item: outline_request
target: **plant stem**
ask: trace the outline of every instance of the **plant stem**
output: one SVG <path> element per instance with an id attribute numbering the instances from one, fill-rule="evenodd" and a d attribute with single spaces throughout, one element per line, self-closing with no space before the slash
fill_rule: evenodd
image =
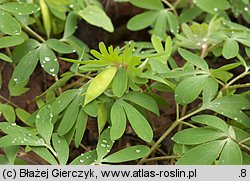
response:
<path id="1" fill-rule="evenodd" d="M 179 104 L 176 103 L 176 119 L 177 121 L 180 117 L 179 112 Z"/>
<path id="2" fill-rule="evenodd" d="M 145 159 L 141 164 L 145 163 L 146 162 L 154 161 L 167 160 L 171 159 L 180 158 L 180 156 L 176 156 L 172 155 L 174 156 L 164 156 L 151 158 Z"/>
<path id="3" fill-rule="evenodd" d="M 143 163 L 145 159 L 147 159 L 150 154 L 154 151 L 156 150 L 159 145 L 173 130 L 178 126 L 180 122 L 194 115 L 203 110 L 203 108 L 199 108 L 194 111 L 184 116 L 179 119 L 175 120 L 173 123 L 167 130 L 156 142 L 151 148 L 149 153 L 142 158 L 138 163 L 138 164 L 142 164 Z"/>
<path id="4" fill-rule="evenodd" d="M 29 26 L 24 25 L 22 26 L 25 31 L 32 36 L 43 43 L 45 42 L 45 39 L 43 38 L 29 27 Z"/>
<path id="5" fill-rule="evenodd" d="M 4 100 L 6 103 L 10 104 L 15 107 L 18 108 L 20 107 L 14 103 L 1 95 L 0 94 L 0 99 Z"/>
<path id="6" fill-rule="evenodd" d="M 238 80 L 244 77 L 248 74 L 249 74 L 247 69 L 246 71 L 245 69 L 245 71 L 233 79 L 228 83 L 225 85 L 223 89 L 229 89 L 227 88 Z"/>
<path id="7" fill-rule="evenodd" d="M 58 88 L 59 94 L 62 94 L 62 88 L 60 87 Z M 57 75 L 54 76 L 56 82 L 59 80 Z"/>
<path id="8" fill-rule="evenodd" d="M 242 144 L 248 141 L 250 141 L 250 137 L 247 138 L 240 141 L 239 140 L 239 144 Z"/>
<path id="9" fill-rule="evenodd" d="M 184 105 L 182 108 L 181 117 L 183 117 L 186 113 L 187 105 Z M 182 130 L 182 123 L 180 123 L 177 130 L 178 132 Z"/>
<path id="10" fill-rule="evenodd" d="M 193 128 L 197 128 L 198 127 L 192 124 L 187 122 L 181 121 L 182 124 L 179 125 L 182 125 L 183 124 Z"/>
<path id="11" fill-rule="evenodd" d="M 245 151 L 249 154 L 250 154 L 250 148 L 247 146 L 239 142 L 238 145 Z"/>
<path id="12" fill-rule="evenodd" d="M 166 0 L 162 0 L 163 4 L 164 3 L 172 10 L 176 17 L 178 17 L 178 14 L 175 8 L 171 3 Z"/>
<path id="13" fill-rule="evenodd" d="M 234 89 L 243 88 L 250 87 L 250 83 L 245 83 L 247 84 L 243 84 L 235 85 L 227 87 L 227 89 Z"/>
<path id="14" fill-rule="evenodd" d="M 80 142 L 80 147 L 82 147 L 85 151 L 89 151 L 90 150 L 86 147 L 81 143 Z"/>

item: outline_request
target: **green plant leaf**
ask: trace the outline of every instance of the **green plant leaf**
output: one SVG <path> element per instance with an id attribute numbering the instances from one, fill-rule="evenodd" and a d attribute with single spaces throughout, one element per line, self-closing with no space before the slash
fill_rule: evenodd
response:
<path id="1" fill-rule="evenodd" d="M 147 142 L 151 142 L 153 138 L 153 131 L 149 123 L 142 114 L 131 105 L 125 102 L 126 101 L 121 101 L 123 107 L 125 111 L 127 118 L 136 134 L 143 140 Z"/>
<path id="2" fill-rule="evenodd" d="M 132 91 L 128 93 L 123 96 L 122 95 L 122 99 L 127 100 L 136 104 L 156 114 L 157 115 L 159 115 L 159 110 L 158 106 L 156 102 L 153 98 L 146 94 L 141 92 L 132 92 Z"/>
<path id="3" fill-rule="evenodd" d="M 192 145 L 200 144 L 215 140 L 223 137 L 228 135 L 226 133 L 216 129 L 208 128 L 189 128 L 175 134 L 172 138 L 175 142 L 179 144 Z"/>
<path id="4" fill-rule="evenodd" d="M 214 141 L 197 146 L 189 151 L 177 161 L 176 165 L 210 165 L 216 160 L 224 146 L 226 141 L 225 140 L 221 140 L 219 141 Z"/>
<path id="5" fill-rule="evenodd" d="M 164 51 L 163 45 L 162 44 L 162 40 L 160 39 L 161 38 L 155 35 L 152 35 L 151 37 L 151 41 L 157 53 L 163 53 Z"/>
<path id="6" fill-rule="evenodd" d="M 236 57 L 239 51 L 239 46 L 237 42 L 238 41 L 236 41 L 233 39 L 230 38 L 226 40 L 223 46 L 222 54 L 224 58 L 229 59 Z"/>
<path id="7" fill-rule="evenodd" d="M 10 62 L 11 64 L 12 60 L 9 56 L 8 56 L 2 53 L 0 53 L 0 60 L 5 60 L 3 61 Z M 1 87 L 1 86 L 0 85 L 0 87 Z"/>
<path id="8" fill-rule="evenodd" d="M 98 105 L 97 100 L 96 102 L 95 100 L 91 102 L 85 106 L 83 108 L 86 113 L 92 117 L 97 117 L 98 113 Z"/>
<path id="9" fill-rule="evenodd" d="M 57 115 L 63 111 L 70 103 L 76 96 L 76 95 L 80 93 L 78 89 L 70 89 L 72 90 L 68 90 L 64 92 L 58 97 L 56 99 L 52 104 L 51 107 L 52 105 L 52 113 L 54 116 Z"/>
<path id="10" fill-rule="evenodd" d="M 178 19 L 179 19 L 179 22 L 180 24 L 188 22 L 194 19 L 200 15 L 203 11 L 201 9 L 194 5 L 195 6 L 188 7 L 190 8 L 183 9 L 183 10 L 180 15 Z"/>
<path id="11" fill-rule="evenodd" d="M 198 75 L 200 76 L 195 76 L 184 79 L 177 87 L 175 93 L 175 99 L 178 104 L 184 105 L 188 104 L 192 102 L 198 97 L 205 85 L 208 78 L 206 75 Z"/>
<path id="12" fill-rule="evenodd" d="M 217 69 L 215 70 L 214 70 L 211 72 L 214 77 L 220 80 L 221 80 L 226 84 L 233 76 L 233 74 L 227 71 Z"/>
<path id="13" fill-rule="evenodd" d="M 250 109 L 250 107 L 249 100 L 248 100 L 244 97 L 240 95 L 230 95 L 228 96 L 224 96 L 214 100 L 208 106 L 207 104 L 207 108 L 230 118 L 247 127 L 250 127 L 250 119 L 246 114 L 241 111 L 242 110 Z"/>
<path id="14" fill-rule="evenodd" d="M 4 11 L 0 10 L 0 30 L 4 33 L 10 35 L 19 35 L 21 32 L 21 28 L 19 24 L 16 19 L 15 19 L 8 13 Z"/>
<path id="15" fill-rule="evenodd" d="M 242 165 L 242 155 L 241 150 L 238 145 L 234 141 L 230 140 L 228 140 L 225 145 L 220 155 L 219 162 L 217 162 L 221 165 Z"/>
<path id="16" fill-rule="evenodd" d="M 35 120 L 28 119 L 31 115 L 29 114 L 31 113 L 29 113 L 23 109 L 19 108 L 18 108 L 15 110 L 16 114 L 16 115 L 22 122 L 31 127 L 35 127 Z"/>
<path id="17" fill-rule="evenodd" d="M 50 48 L 59 53 L 66 54 L 67 54 L 71 53 L 75 51 L 71 46 L 57 39 L 50 39 L 46 41 L 46 43 Z"/>
<path id="18" fill-rule="evenodd" d="M 73 35 L 76 29 L 77 21 L 77 14 L 74 12 L 70 12 L 67 17 L 65 25 L 65 28 L 63 36 L 65 38 L 70 36 Z"/>
<path id="19" fill-rule="evenodd" d="M 142 0 L 130 0 L 130 4 L 131 3 L 136 6 L 141 8 L 153 10 L 160 10 L 164 8 L 164 7 L 160 0 L 152 0 L 148 1 Z"/>
<path id="20" fill-rule="evenodd" d="M 110 139 L 110 128 L 107 128 L 107 129 L 103 131 L 98 140 L 97 146 L 96 151 L 97 149 L 97 153 L 98 159 L 96 160 L 100 161 L 109 153 L 114 143 L 115 142 Z"/>
<path id="21" fill-rule="evenodd" d="M 39 42 L 33 39 L 29 39 L 27 40 L 26 40 L 21 44 L 17 46 L 16 46 L 12 52 L 12 58 L 14 63 L 18 63 L 23 56 L 25 56 L 29 51 L 33 50 L 39 46 L 40 44 Z"/>
<path id="22" fill-rule="evenodd" d="M 69 132 L 71 128 L 72 128 L 74 124 L 77 119 L 78 113 L 79 113 L 79 109 L 80 105 L 79 105 L 81 101 L 80 96 L 78 96 L 74 98 L 74 99 L 69 105 L 66 110 L 59 126 L 57 131 L 60 136 L 62 136 Z"/>
<path id="23" fill-rule="evenodd" d="M 57 157 L 59 161 L 59 162 L 61 165 L 65 165 L 67 162 L 69 155 L 69 146 L 65 138 L 63 137 L 58 136 L 55 132 L 52 136 L 52 140 L 53 146 L 55 150 L 57 153 Z"/>
<path id="24" fill-rule="evenodd" d="M 211 115 L 199 115 L 195 116 L 191 118 L 193 122 L 204 124 L 220 130 L 224 132 L 224 133 L 228 133 L 228 127 L 226 123 L 221 119 L 218 117 Z"/>
<path id="25" fill-rule="evenodd" d="M 33 14 L 40 10 L 39 6 L 35 4 L 31 3 L 14 2 L 8 2 L 10 3 L 5 3 L 0 5 L 0 9 L 10 12 L 14 14 L 21 15 L 26 15 Z"/>
<path id="26" fill-rule="evenodd" d="M 250 158 L 249 154 L 243 151 L 242 153 L 241 151 L 243 159 L 242 164 L 243 165 L 250 165 Z"/>
<path id="27" fill-rule="evenodd" d="M 38 132 L 45 140 L 48 145 L 50 143 L 51 135 L 52 137 L 53 127 L 54 127 L 52 123 L 51 122 L 53 117 L 52 113 L 52 109 L 50 105 L 47 105 L 40 109 L 36 116 L 36 121 L 35 121 Z"/>
<path id="28" fill-rule="evenodd" d="M 170 29 L 171 33 L 176 34 L 179 32 L 179 23 L 176 17 L 173 13 L 169 12 L 166 12 L 169 26 L 170 26 Z"/>
<path id="29" fill-rule="evenodd" d="M 38 139 L 40 138 L 34 139 L 34 137 L 24 134 L 10 134 L 12 135 L 8 135 L 0 138 L 0 141 L 1 147 L 5 147 L 15 145 L 22 145 L 39 146 L 45 146 L 45 144 L 43 140 L 44 139 Z"/>
<path id="30" fill-rule="evenodd" d="M 118 69 L 115 76 L 114 77 L 113 81 L 112 82 L 112 91 L 115 96 L 120 97 L 126 92 L 128 84 L 128 79 L 127 70 L 124 68 L 122 67 Z"/>
<path id="31" fill-rule="evenodd" d="M 112 105 L 110 113 L 111 126 L 110 133 L 111 140 L 116 140 L 120 138 L 122 138 L 121 137 L 125 131 L 126 127 L 126 117 L 125 112 L 122 106 L 122 104 L 119 100 L 115 100 L 117 101 Z"/>
<path id="32" fill-rule="evenodd" d="M 205 60 L 194 54 L 184 49 L 180 48 L 179 47 L 178 51 L 183 58 L 190 63 L 198 67 L 207 72 L 209 71 L 208 65 L 207 64 Z"/>
<path id="33" fill-rule="evenodd" d="M 135 31 L 141 30 L 148 27 L 154 23 L 157 17 L 158 13 L 157 11 L 149 11 L 142 13 L 135 16 L 130 19 L 127 24 L 127 28 L 130 30 Z"/>
<path id="34" fill-rule="evenodd" d="M 209 13 L 214 14 L 218 13 L 218 10 L 225 10 L 229 8 L 230 6 L 229 2 L 226 0 L 221 0 L 217 1 L 211 0 L 195 0 L 194 3 L 200 8 L 205 11 Z"/>
<path id="35" fill-rule="evenodd" d="M 45 44 L 41 46 L 39 55 L 40 59 L 40 63 L 43 69 L 49 74 L 53 76 L 57 75 L 59 70 L 59 65 L 58 60 L 56 56 L 52 50 L 46 45 Z"/>
<path id="36" fill-rule="evenodd" d="M 41 11 L 43 23 L 44 28 L 48 38 L 50 37 L 52 26 L 50 14 L 49 9 L 47 5 L 45 0 L 39 0 L 39 4 L 41 9 Z"/>
<path id="37" fill-rule="evenodd" d="M 218 83 L 213 78 L 209 77 L 208 78 L 204 86 L 202 94 L 203 105 L 209 104 L 210 101 L 215 97 L 219 87 Z"/>
<path id="38" fill-rule="evenodd" d="M 14 146 L 9 146 L 4 148 L 4 151 L 8 159 L 10 164 L 14 165 L 14 163 L 16 159 L 16 157 L 18 153 L 19 149 L 19 145 L 12 145 Z"/>
<path id="39" fill-rule="evenodd" d="M 88 152 L 87 152 L 83 154 L 82 154 L 73 160 L 70 164 L 71 165 L 89 165 L 97 160 L 97 152 L 96 150 L 92 150 Z"/>
<path id="40" fill-rule="evenodd" d="M 16 83 L 24 81 L 29 79 L 30 75 L 32 74 L 35 69 L 39 59 L 39 51 L 37 48 L 36 50 L 32 50 L 25 55 L 20 61 L 17 65 L 12 75 L 13 79 Z"/>
<path id="41" fill-rule="evenodd" d="M 167 19 L 165 11 L 160 11 L 162 12 L 158 13 L 158 16 L 157 16 L 155 25 L 153 30 L 153 34 L 156 34 L 154 35 L 161 37 L 159 38 L 165 39 L 166 35 L 167 25 Z"/>
<path id="42" fill-rule="evenodd" d="M 104 128 L 107 121 L 108 116 L 108 112 L 106 107 L 104 103 L 100 103 L 99 105 L 98 103 L 98 113 L 97 117 L 98 127 L 98 131 L 99 135 L 100 135 L 103 129 Z"/>
<path id="43" fill-rule="evenodd" d="M 77 119 L 75 129 L 76 129 L 75 134 L 75 147 L 77 147 L 78 148 L 81 143 L 83 137 L 86 129 L 88 115 L 85 113 L 83 109 L 80 109 Z"/>
<path id="44" fill-rule="evenodd" d="M 0 49 L 3 48 L 15 46 L 23 43 L 24 41 L 24 39 L 17 36 L 4 36 L 6 37 L 1 37 L 0 45 Z"/>
<path id="45" fill-rule="evenodd" d="M 48 162 L 53 165 L 58 165 L 57 161 L 56 160 L 53 156 L 48 150 L 46 147 L 32 147 L 32 150 L 38 155 Z"/>
<path id="46" fill-rule="evenodd" d="M 92 25 L 103 28 L 104 29 L 107 31 L 112 32 L 114 31 L 114 28 L 110 19 L 102 9 L 98 7 L 93 5 L 90 5 L 88 6 L 82 10 L 81 10 L 77 13 L 86 21 Z"/>
<path id="47" fill-rule="evenodd" d="M 227 64 L 215 70 L 227 71 L 235 68 L 241 65 L 241 62 L 237 62 L 235 63 Z"/>
<path id="48" fill-rule="evenodd" d="M 137 145 L 135 146 L 129 147 L 118 151 L 110 155 L 102 160 L 102 162 L 113 163 L 118 163 L 130 161 L 138 159 L 143 157 L 148 154 L 150 149 L 146 146 L 142 145 Z"/>
<path id="49" fill-rule="evenodd" d="M 13 107 L 7 104 L 2 104 L 2 111 L 3 115 L 7 121 L 11 123 L 15 122 L 16 118 L 15 112 Z"/>
<path id="50" fill-rule="evenodd" d="M 84 105 L 86 105 L 95 99 L 103 93 L 107 88 L 113 79 L 117 71 L 117 68 L 115 67 L 109 67 L 111 68 L 107 68 L 100 73 L 93 79 L 88 87 L 86 94 L 85 99 Z"/>

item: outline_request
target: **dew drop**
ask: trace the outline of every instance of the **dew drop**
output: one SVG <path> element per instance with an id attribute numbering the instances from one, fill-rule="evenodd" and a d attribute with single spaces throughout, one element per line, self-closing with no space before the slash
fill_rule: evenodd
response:
<path id="1" fill-rule="evenodd" d="M 107 140 L 104 139 L 103 142 L 106 143 L 107 143 Z"/>
<path id="2" fill-rule="evenodd" d="M 16 82 L 19 80 L 16 78 L 12 79 Z"/>
<path id="3" fill-rule="evenodd" d="M 61 143 L 60 139 L 59 141 L 58 139 L 58 143 Z"/>
<path id="4" fill-rule="evenodd" d="M 140 153 L 142 151 L 138 149 L 137 148 L 136 153 Z"/>
<path id="5" fill-rule="evenodd" d="M 109 148 L 108 150 L 107 148 L 107 152 L 110 152 Z"/>
<path id="6" fill-rule="evenodd" d="M 50 61 L 50 57 L 45 57 L 45 61 Z"/>
<path id="7" fill-rule="evenodd" d="M 250 9 L 248 7 L 244 7 L 244 11 L 248 11 Z"/>
<path id="8" fill-rule="evenodd" d="M 51 112 L 50 115 L 51 119 L 53 116 L 53 114 Z"/>
<path id="9" fill-rule="evenodd" d="M 51 67 L 50 72 L 54 72 L 55 70 L 56 69 L 52 68 Z"/>
<path id="10" fill-rule="evenodd" d="M 84 163 L 84 159 L 80 159 L 80 163 Z"/>
<path id="11" fill-rule="evenodd" d="M 36 115 L 36 118 L 39 119 L 40 117 L 40 115 Z"/>
<path id="12" fill-rule="evenodd" d="M 85 154 L 81 153 L 81 157 L 82 156 Z"/>
<path id="13" fill-rule="evenodd" d="M 69 7 L 72 8 L 75 6 L 72 4 L 70 4 Z"/>
<path id="14" fill-rule="evenodd" d="M 202 49 L 206 49 L 207 47 L 207 45 L 206 44 L 202 44 L 201 48 L 202 46 Z"/>
<path id="15" fill-rule="evenodd" d="M 22 15 L 22 13 L 18 13 L 18 15 Z"/>
<path id="16" fill-rule="evenodd" d="M 108 149 L 110 146 L 110 145 L 106 145 Z"/>
<path id="17" fill-rule="evenodd" d="M 100 144 L 102 145 L 100 146 L 105 148 L 107 146 L 104 144 Z"/>
<path id="18" fill-rule="evenodd" d="M 218 11 L 218 8 L 216 8 L 212 9 L 216 12 Z"/>
<path id="19" fill-rule="evenodd" d="M 13 126 L 16 126 L 16 123 L 14 122 L 10 124 Z"/>

